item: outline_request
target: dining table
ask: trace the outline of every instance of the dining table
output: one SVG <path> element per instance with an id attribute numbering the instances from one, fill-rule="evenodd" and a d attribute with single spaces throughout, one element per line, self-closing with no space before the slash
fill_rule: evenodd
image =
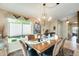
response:
<path id="1" fill-rule="evenodd" d="M 26 44 L 33 49 L 40 55 L 43 53 L 41 52 L 43 52 L 51 47 L 57 43 L 55 42 L 57 42 L 61 39 L 56 39 L 53 37 L 49 37 L 51 38 L 43 38 L 43 39 L 39 41 L 38 39 L 34 41 L 28 40 L 30 41 L 25 41 Z"/>

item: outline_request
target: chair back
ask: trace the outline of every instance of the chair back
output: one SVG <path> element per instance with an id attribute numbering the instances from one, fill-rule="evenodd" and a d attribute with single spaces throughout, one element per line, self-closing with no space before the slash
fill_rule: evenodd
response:
<path id="1" fill-rule="evenodd" d="M 60 39 L 55 45 L 53 51 L 53 56 L 56 56 L 59 52 L 65 41 L 65 39 Z"/>
<path id="2" fill-rule="evenodd" d="M 61 40 L 63 41 L 62 42 L 61 49 L 63 48 L 66 38 Z"/>
<path id="3" fill-rule="evenodd" d="M 23 41 L 19 40 L 19 42 L 20 42 L 23 54 L 25 57 L 27 54 L 27 46 Z"/>
<path id="4" fill-rule="evenodd" d="M 73 54 L 73 56 L 79 56 L 79 50 L 75 50 Z"/>
<path id="5" fill-rule="evenodd" d="M 28 35 L 28 40 L 35 40 L 35 36 L 33 35 Z"/>

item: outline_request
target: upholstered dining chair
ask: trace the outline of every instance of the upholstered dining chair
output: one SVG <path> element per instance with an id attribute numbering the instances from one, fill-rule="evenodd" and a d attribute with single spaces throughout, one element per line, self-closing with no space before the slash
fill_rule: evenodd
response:
<path id="1" fill-rule="evenodd" d="M 60 50 L 61 49 L 62 49 L 65 42 L 65 39 L 61 39 L 55 44 L 52 55 L 54 56 L 58 55 L 58 54 Z"/>
<path id="2" fill-rule="evenodd" d="M 62 55 L 64 55 L 64 51 L 63 46 L 64 48 L 65 40 L 68 38 L 66 38 L 62 40 L 62 44 L 60 48 L 60 53 L 61 51 Z"/>
<path id="3" fill-rule="evenodd" d="M 79 56 L 79 50 L 75 50 L 73 54 L 73 56 Z"/>
<path id="4" fill-rule="evenodd" d="M 28 55 L 27 45 L 25 44 L 26 43 L 21 40 L 19 40 L 22 50 L 22 52 L 24 56 L 28 56 L 29 54 Z"/>

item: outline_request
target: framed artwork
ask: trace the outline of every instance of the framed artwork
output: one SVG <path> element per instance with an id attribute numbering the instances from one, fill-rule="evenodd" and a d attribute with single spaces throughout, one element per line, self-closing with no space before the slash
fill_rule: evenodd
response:
<path id="1" fill-rule="evenodd" d="M 53 29 L 54 30 L 57 28 L 54 26 Z"/>
<path id="2" fill-rule="evenodd" d="M 34 34 L 41 33 L 41 27 L 40 23 L 35 22 L 34 27 Z"/>

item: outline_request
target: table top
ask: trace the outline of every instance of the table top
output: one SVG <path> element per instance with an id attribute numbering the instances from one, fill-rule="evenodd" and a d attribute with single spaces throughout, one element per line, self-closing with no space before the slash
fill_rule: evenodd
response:
<path id="1" fill-rule="evenodd" d="M 52 46 L 56 44 L 55 43 L 59 40 L 57 39 L 49 39 L 51 40 L 47 40 L 45 41 L 39 42 L 36 44 L 31 44 L 27 43 L 30 41 L 26 42 L 26 43 L 35 50 L 39 53 L 42 53 L 43 52 Z M 32 41 L 31 40 L 31 42 L 32 42 Z"/>
<path id="2" fill-rule="evenodd" d="M 52 41 L 42 43 L 35 45 L 31 46 L 39 53 L 42 53 L 43 52 L 55 44 L 57 42 L 54 40 L 50 40 Z M 49 44 L 49 42 L 50 42 L 50 43 Z"/>

